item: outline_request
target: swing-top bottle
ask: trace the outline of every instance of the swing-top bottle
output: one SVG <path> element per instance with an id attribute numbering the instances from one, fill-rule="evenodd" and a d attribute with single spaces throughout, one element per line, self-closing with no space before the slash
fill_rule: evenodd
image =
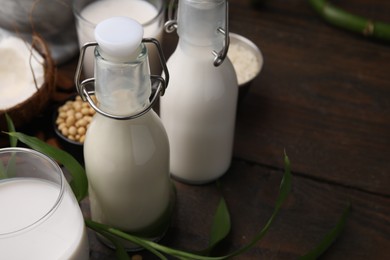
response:
<path id="1" fill-rule="evenodd" d="M 149 100 L 151 93 L 151 78 L 146 47 L 144 43 L 142 26 L 132 19 L 123 17 L 115 17 L 104 21 L 97 25 L 95 32 L 96 43 L 86 44 L 82 50 L 76 78 L 76 85 L 81 96 L 91 104 L 97 111 L 87 131 L 84 147 L 84 156 L 86 172 L 89 182 L 89 196 L 92 220 L 118 228 L 129 233 L 156 240 L 162 236 L 168 227 L 173 203 L 173 188 L 169 173 L 169 146 L 166 132 L 158 116 L 151 108 L 152 104 Z M 80 85 L 79 80 L 82 60 L 86 48 L 95 46 L 95 78 L 85 80 Z M 91 92 L 87 86 L 94 82 L 94 91 L 97 101 L 97 105 L 90 97 Z M 160 82 L 158 92 L 165 89 L 167 83 L 163 78 L 156 76 Z M 138 249 L 134 244 L 126 243 L 126 249 L 131 250 Z M 107 240 L 102 240 L 109 244 Z"/>
<path id="2" fill-rule="evenodd" d="M 190 184 L 201 184 L 215 180 L 225 173 L 230 166 L 232 154 L 238 89 L 236 76 L 233 66 L 226 56 L 229 43 L 228 32 L 228 8 L 225 0 L 179 0 L 177 16 L 177 21 L 167 21 L 166 28 L 177 28 L 179 39 L 177 47 L 167 62 L 170 75 L 170 84 L 164 96 L 160 101 L 160 115 L 169 137 L 171 155 L 170 160 L 170 171 L 174 178 Z"/>

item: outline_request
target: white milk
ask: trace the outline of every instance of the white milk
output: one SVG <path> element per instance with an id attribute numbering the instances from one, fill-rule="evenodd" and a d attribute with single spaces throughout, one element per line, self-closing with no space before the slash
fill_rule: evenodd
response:
<path id="1" fill-rule="evenodd" d="M 85 166 L 89 181 L 89 191 L 92 219 L 131 232 L 141 232 L 163 218 L 170 206 L 172 187 L 169 177 L 169 149 L 167 136 L 159 119 L 155 112 L 151 110 L 143 116 L 132 120 L 113 120 L 99 114 L 95 115 L 89 127 L 84 145 Z"/>
<path id="2" fill-rule="evenodd" d="M 160 115 L 169 137 L 171 155 L 170 160 L 170 170 L 172 175 L 179 180 L 192 184 L 201 184 L 213 181 L 225 173 L 230 165 L 232 154 L 238 89 L 236 76 L 233 66 L 227 57 L 220 66 L 215 67 L 213 52 L 218 52 L 222 49 L 225 39 L 224 35 L 218 33 L 218 29 L 226 18 L 226 0 L 181 0 L 178 7 L 177 22 L 177 32 L 179 36 L 179 42 L 174 52 L 167 62 L 170 78 L 169 86 L 160 101 Z"/>
<path id="3" fill-rule="evenodd" d="M 148 2 L 143 0 L 102 0 L 100 1 L 96 1 L 88 5 L 81 11 L 81 15 L 85 20 L 89 21 L 95 25 L 108 18 L 115 16 L 124 16 L 132 18 L 142 24 L 144 29 L 144 37 L 149 37 L 156 38 L 160 43 L 162 42 L 163 24 L 163 20 L 156 20 L 153 24 L 143 25 L 154 18 L 159 13 L 155 6 Z M 80 46 L 87 42 L 91 42 L 95 41 L 94 34 L 94 28 L 91 24 L 87 24 L 79 19 L 77 22 L 78 35 Z M 160 64 L 156 48 L 152 46 L 148 49 L 151 71 L 155 74 L 160 74 Z M 84 72 L 87 77 L 93 77 L 93 54 L 92 49 L 86 53 L 84 63 Z"/>
<path id="4" fill-rule="evenodd" d="M 78 204 L 74 197 L 69 194 L 69 189 L 65 189 L 62 200 L 53 212 L 38 223 L 22 231 L 7 235 L 3 235 L 16 229 L 21 229 L 32 224 L 37 221 L 52 208 L 58 198 L 59 190 L 59 186 L 39 179 L 27 178 L 18 178 L 16 179 L 9 179 L 0 182 L 0 259 L 38 259 L 42 260 L 65 259 L 73 259 L 78 260 L 89 259 L 89 253 L 88 242 L 83 218 Z"/>
<path id="5" fill-rule="evenodd" d="M 134 119 L 127 119 L 119 120 L 110 118 L 97 113 L 89 125 L 84 145 L 84 155 L 86 171 L 89 181 L 89 194 L 92 219 L 128 232 L 152 239 L 158 239 L 162 236 L 168 227 L 171 208 L 172 185 L 169 174 L 169 147 L 167 135 L 159 118 L 152 109 L 141 116 Z M 145 45 L 138 45 L 143 35 L 130 33 L 134 31 L 142 31 L 141 25 L 130 19 L 121 17 L 111 19 L 98 26 L 96 31 L 98 36 L 99 46 L 95 59 L 96 71 L 95 89 L 99 108 L 107 113 L 118 115 L 133 115 L 144 110 L 149 104 L 151 85 Z M 112 39 L 116 39 L 116 44 L 128 48 L 119 48 L 119 52 L 111 52 L 110 44 L 106 44 Z M 131 250 L 139 249 L 134 244 L 126 243 L 126 249 Z M 105 30 L 108 26 L 119 28 L 115 31 Z M 116 61 L 126 55 L 130 57 L 125 61 Z M 131 40 L 127 37 L 121 37 L 125 34 L 130 35 Z M 128 50 L 132 55 L 127 54 Z"/>
<path id="6" fill-rule="evenodd" d="M 182 181 L 193 184 L 199 184 L 212 181 L 224 174 L 229 167 L 231 161 L 234 133 L 237 96 L 237 81 L 232 64 L 227 58 L 223 64 L 218 67 L 213 66 L 210 52 L 200 50 L 179 44 L 173 55 L 169 59 L 167 63 L 170 73 L 170 82 L 165 94 L 160 101 L 160 115 L 168 135 L 170 144 L 170 171 L 173 176 Z"/>

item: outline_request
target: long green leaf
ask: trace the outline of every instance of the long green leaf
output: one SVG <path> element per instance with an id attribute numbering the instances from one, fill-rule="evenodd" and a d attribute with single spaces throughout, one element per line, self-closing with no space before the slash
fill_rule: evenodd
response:
<path id="1" fill-rule="evenodd" d="M 99 233 L 107 239 L 114 245 L 115 249 L 116 256 L 118 260 L 130 260 L 130 258 L 121 242 L 116 237 L 109 233 L 103 230 L 98 230 L 100 231 Z"/>
<path id="2" fill-rule="evenodd" d="M 216 212 L 214 216 L 210 239 L 209 244 L 209 248 L 211 249 L 213 248 L 220 242 L 229 234 L 231 227 L 231 221 L 230 216 L 225 199 L 222 197 L 218 205 Z"/>
<path id="3" fill-rule="evenodd" d="M 8 159 L 7 167 L 5 169 L 4 174 L 3 174 L 5 178 L 10 178 L 15 176 L 16 172 L 16 159 L 15 154 L 13 151 L 9 160 Z M 3 166 L 2 166 L 3 168 L 5 167 Z"/>
<path id="4" fill-rule="evenodd" d="M 8 130 L 8 132 L 15 132 L 15 127 L 13 122 L 10 116 L 6 113 L 5 114 Z M 17 138 L 16 138 L 13 136 L 9 135 L 10 142 L 10 146 L 12 147 L 16 147 L 17 145 Z"/>
<path id="5" fill-rule="evenodd" d="M 14 153 L 10 156 L 12 156 L 8 162 L 7 168 L 5 168 L 2 161 L 0 161 L 0 179 L 9 178 L 15 175 L 15 158 Z M 15 127 L 13 122 L 10 116 L 6 113 L 5 114 L 6 121 L 7 123 L 8 131 L 13 132 L 15 131 Z M 16 147 L 17 145 L 17 138 L 13 137 L 14 136 L 9 136 L 9 140 L 11 148 L 12 147 Z"/>
<path id="6" fill-rule="evenodd" d="M 209 246 L 208 247 L 204 252 L 205 254 L 209 254 L 220 242 L 226 238 L 229 233 L 231 229 L 231 223 L 230 214 L 227 206 L 226 201 L 222 195 L 213 218 L 212 226 L 210 234 Z M 217 182 L 218 188 L 221 189 L 220 184 L 221 183 Z"/>
<path id="7" fill-rule="evenodd" d="M 116 256 L 118 260 L 130 260 L 130 258 L 122 244 L 118 241 L 114 239 L 113 241 L 112 241 L 115 247 Z"/>
<path id="8" fill-rule="evenodd" d="M 6 170 L 4 166 L 2 161 L 0 161 L 0 180 L 6 178 L 7 176 Z"/>
<path id="9" fill-rule="evenodd" d="M 290 162 L 288 157 L 285 152 L 284 157 L 284 161 L 285 169 L 284 173 L 279 190 L 279 194 L 275 204 L 274 210 L 271 216 L 268 220 L 266 224 L 263 228 L 253 239 L 250 243 L 230 254 L 228 257 L 233 257 L 243 253 L 251 248 L 263 238 L 266 234 L 271 226 L 279 211 L 283 203 L 286 199 L 291 189 L 291 181 L 292 179 Z"/>
<path id="10" fill-rule="evenodd" d="M 86 225 L 94 230 L 98 232 L 107 232 L 113 235 L 115 235 L 121 238 L 132 242 L 143 247 L 156 255 L 161 259 L 168 259 L 164 255 L 159 252 L 165 253 L 169 255 L 174 256 L 181 259 L 189 259 L 206 260 L 210 260 L 227 259 L 224 257 L 211 257 L 199 255 L 179 250 L 164 246 L 149 240 L 144 239 L 124 232 L 106 225 L 89 220 L 85 220 Z"/>
<path id="11" fill-rule="evenodd" d="M 181 259 L 208 260 L 219 260 L 228 259 L 243 253 L 253 247 L 267 232 L 278 213 L 282 204 L 287 197 L 289 192 L 291 189 L 291 180 L 292 178 L 290 168 L 290 162 L 286 154 L 284 159 L 285 165 L 285 172 L 280 186 L 279 193 L 273 213 L 263 228 L 253 239 L 250 243 L 235 251 L 227 255 L 214 257 L 195 254 L 161 245 L 152 241 L 146 240 L 130 234 L 128 234 L 120 230 L 98 223 L 86 219 L 86 225 L 100 232 L 108 232 L 121 238 L 132 242 L 139 245 L 152 252 L 162 252 L 171 256 Z M 222 202 L 219 205 L 223 208 L 216 212 L 225 212 L 226 215 L 227 210 L 226 203 Z M 219 240 L 218 237 L 223 237 L 223 235 L 216 235 L 216 238 L 212 238 L 211 241 L 215 241 Z"/>
<path id="12" fill-rule="evenodd" d="M 148 244 L 148 240 L 143 239 L 136 236 L 131 235 L 115 229 L 108 226 L 91 220 L 85 219 L 86 226 L 110 239 L 115 245 L 115 246 L 119 246 L 118 245 L 114 239 L 113 241 L 113 234 L 114 236 L 122 238 L 140 246 L 141 246 L 153 253 L 161 259 L 166 260 L 168 259 L 165 256 L 155 249 Z M 120 259 L 122 259 L 121 257 L 125 257 L 122 252 L 120 252 Z M 117 251 L 117 255 L 118 257 L 118 253 Z"/>
<path id="13" fill-rule="evenodd" d="M 308 2 L 319 15 L 326 21 L 334 26 L 348 30 L 352 32 L 360 34 L 365 36 L 383 40 L 390 41 L 390 24 L 383 22 L 379 21 L 375 21 L 359 15 L 348 12 L 345 10 L 334 5 L 327 0 L 308 0 Z"/>
<path id="14" fill-rule="evenodd" d="M 318 245 L 312 250 L 303 256 L 298 259 L 303 260 L 309 260 L 316 259 L 322 255 L 334 242 L 339 236 L 344 228 L 347 220 L 348 215 L 350 211 L 351 206 L 349 202 L 348 204 L 340 218 L 335 227 L 327 233 Z"/>
<path id="15" fill-rule="evenodd" d="M 273 213 L 262 229 L 253 239 L 250 243 L 228 255 L 216 257 L 212 257 L 195 254 L 167 247 L 151 241 L 140 238 L 102 224 L 94 222 L 90 220 L 86 220 L 87 226 L 100 233 L 112 241 L 116 248 L 116 254 L 119 260 L 126 260 L 130 258 L 121 244 L 114 236 L 130 241 L 143 247 L 153 253 L 161 259 L 167 259 L 161 252 L 182 259 L 215 260 L 228 259 L 243 253 L 251 248 L 260 240 L 265 236 L 291 189 L 291 180 L 292 178 L 289 159 L 285 153 L 284 157 L 285 171 L 280 187 L 278 197 L 276 201 Z M 84 168 L 71 155 L 66 152 L 49 145 L 37 138 L 16 132 L 13 124 L 11 118 L 6 114 L 11 146 L 16 146 L 18 140 L 24 143 L 34 149 L 43 153 L 53 158 L 61 163 L 68 169 L 72 176 L 72 180 L 70 184 L 77 199 L 80 201 L 87 196 L 88 182 Z M 229 212 L 223 196 L 219 203 L 214 218 L 210 238 L 209 247 L 206 251 L 208 252 L 226 237 L 230 231 L 231 225 Z M 336 226 L 324 237 L 320 244 L 311 251 L 300 258 L 302 260 L 315 259 L 326 251 L 340 234 L 345 225 L 350 208 L 350 203 L 345 210 Z M 0 164 L 0 175 L 7 174 L 7 170 Z"/>
<path id="16" fill-rule="evenodd" d="M 88 188 L 88 182 L 86 174 L 84 169 L 75 158 L 68 153 L 62 150 L 52 146 L 46 143 L 35 137 L 33 137 L 17 132 L 10 132 L 9 135 L 14 137 L 31 148 L 49 156 L 58 161 L 66 167 L 70 173 L 72 177 L 70 184 L 75 195 L 79 202 L 87 196 Z"/>

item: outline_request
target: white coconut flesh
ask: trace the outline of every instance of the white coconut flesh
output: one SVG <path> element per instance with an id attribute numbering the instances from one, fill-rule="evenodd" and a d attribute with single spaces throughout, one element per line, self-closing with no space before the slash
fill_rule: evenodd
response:
<path id="1" fill-rule="evenodd" d="M 21 39 L 14 36 L 8 36 L 0 39 L 0 110 L 7 110 L 27 100 L 35 94 L 42 85 L 43 87 L 45 70 L 44 67 L 44 58 L 26 42 Z"/>

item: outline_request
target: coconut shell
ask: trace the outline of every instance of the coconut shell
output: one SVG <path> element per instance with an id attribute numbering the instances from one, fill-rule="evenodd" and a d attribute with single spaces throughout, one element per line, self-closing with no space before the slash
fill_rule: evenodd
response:
<path id="1" fill-rule="evenodd" d="M 50 102 L 55 90 L 56 72 L 56 68 L 50 54 L 50 52 L 46 44 L 42 38 L 38 35 L 32 35 L 32 47 L 40 53 L 44 59 L 44 72 L 45 80 L 42 86 L 29 98 L 23 102 L 18 104 L 11 108 L 6 110 L 0 110 L 0 130 L 7 131 L 7 126 L 5 116 L 6 112 L 10 116 L 16 128 L 20 127 L 30 122 L 34 118 L 43 112 Z"/>

